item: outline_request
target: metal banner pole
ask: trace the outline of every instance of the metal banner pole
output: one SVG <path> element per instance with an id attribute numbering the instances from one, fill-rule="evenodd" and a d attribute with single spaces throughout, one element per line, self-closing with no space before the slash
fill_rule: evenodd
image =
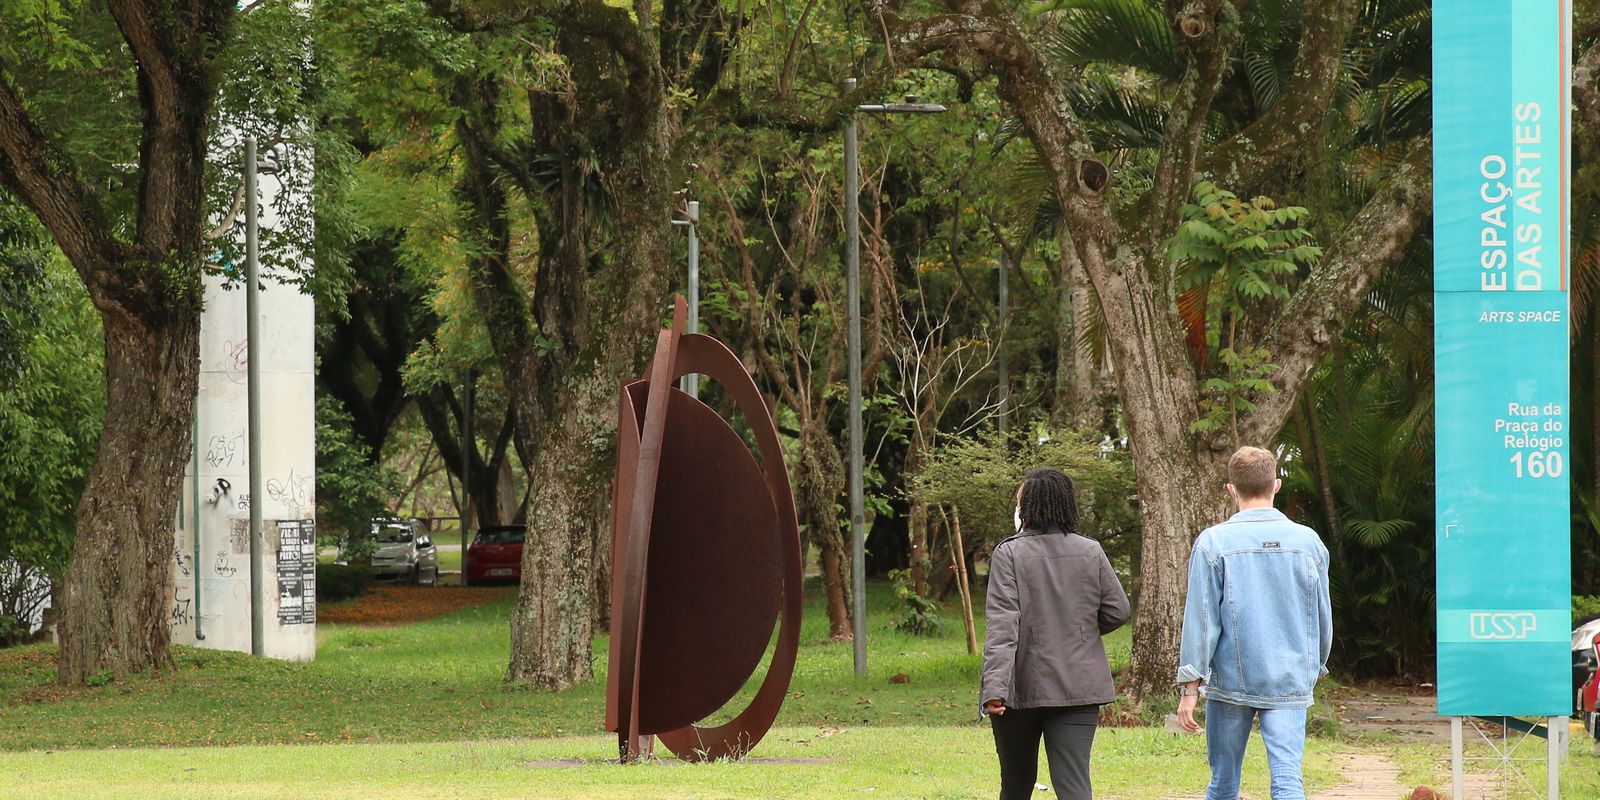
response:
<path id="1" fill-rule="evenodd" d="M 1568 723 L 1566 718 L 1553 716 L 1548 718 L 1547 739 L 1548 754 L 1547 761 L 1547 786 L 1548 800 L 1559 800 L 1559 793 L 1561 754 L 1564 749 L 1562 745 L 1568 734 Z"/>
<path id="2" fill-rule="evenodd" d="M 1450 716 L 1451 734 L 1452 795 L 1455 800 L 1464 800 L 1464 770 L 1463 753 L 1464 749 L 1463 732 L 1463 719 L 1459 716 Z"/>

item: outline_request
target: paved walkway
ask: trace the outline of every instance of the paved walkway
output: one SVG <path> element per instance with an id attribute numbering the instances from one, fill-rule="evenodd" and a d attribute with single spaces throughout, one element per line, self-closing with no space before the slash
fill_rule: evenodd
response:
<path id="1" fill-rule="evenodd" d="M 1338 695 L 1333 701 L 1345 731 L 1354 734 L 1382 734 L 1404 742 L 1428 742 L 1447 749 L 1449 738 L 1449 722 L 1437 716 L 1432 694 L 1380 690 L 1354 690 Z M 1340 785 L 1312 794 L 1307 800 L 1402 800 L 1410 797 L 1412 786 L 1400 784 L 1399 768 L 1383 753 L 1368 746 L 1338 754 L 1336 768 L 1343 779 Z M 1479 770 L 1467 773 L 1466 797 L 1501 797 L 1503 789 L 1496 777 Z M 1434 790 L 1446 796 L 1450 790 L 1447 780 L 1444 785 L 1433 785 Z M 1204 800 L 1202 795 L 1163 798 L 1167 800 Z M 1241 800 L 1267 800 L 1242 793 Z M 1574 736 L 1575 742 L 1583 742 L 1581 736 Z"/>
<path id="2" fill-rule="evenodd" d="M 1345 782 L 1339 786 L 1314 793 L 1307 800 L 1400 800 L 1407 795 L 1409 788 L 1400 786 L 1398 768 L 1383 754 L 1363 751 L 1356 751 L 1338 755 L 1338 771 L 1345 777 Z M 1171 797 L 1164 800 L 1203 800 L 1203 795 Z M 1264 800 L 1242 792 L 1239 800 Z"/>
<path id="3" fill-rule="evenodd" d="M 1406 795 L 1410 787 L 1403 787 L 1399 782 L 1399 772 L 1395 765 L 1385 756 L 1380 753 L 1359 751 L 1341 754 L 1337 758 L 1339 771 L 1347 781 L 1342 785 L 1315 793 L 1308 800 L 1397 800 Z"/>

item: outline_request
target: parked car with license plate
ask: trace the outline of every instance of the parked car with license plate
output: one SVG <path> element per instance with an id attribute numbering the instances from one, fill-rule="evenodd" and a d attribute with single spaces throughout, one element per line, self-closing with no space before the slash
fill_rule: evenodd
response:
<path id="1" fill-rule="evenodd" d="M 438 579 L 438 562 L 437 549 L 423 524 L 419 520 L 377 519 L 371 523 L 371 535 L 374 541 L 374 549 L 370 558 L 371 574 L 376 578 L 398 580 L 420 585 L 436 586 Z"/>
<path id="2" fill-rule="evenodd" d="M 505 525 L 480 528 L 464 555 L 463 568 L 464 581 L 468 586 L 496 582 L 520 582 L 522 556 L 526 530 L 525 525 Z"/>
<path id="3" fill-rule="evenodd" d="M 1575 712 L 1581 712 L 1583 708 L 1582 690 L 1584 685 L 1600 666 L 1600 659 L 1597 659 L 1595 646 L 1600 640 L 1600 618 L 1582 620 L 1573 630 L 1571 639 L 1572 669 L 1575 703 Z"/>

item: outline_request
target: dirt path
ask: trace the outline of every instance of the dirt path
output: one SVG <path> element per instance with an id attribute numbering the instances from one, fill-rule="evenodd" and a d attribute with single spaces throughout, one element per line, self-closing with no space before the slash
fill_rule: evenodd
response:
<path id="1" fill-rule="evenodd" d="M 1406 742 L 1433 742 L 1448 747 L 1449 721 L 1437 717 L 1434 697 L 1430 694 L 1383 689 L 1345 689 L 1326 701 L 1333 703 L 1344 733 L 1356 736 L 1381 734 Z M 1367 744 L 1337 755 L 1336 769 L 1344 779 L 1341 784 L 1312 794 L 1307 800 L 1398 800 L 1408 796 L 1413 787 L 1401 785 L 1398 767 L 1381 751 Z M 1262 798 L 1247 798 L 1241 794 L 1242 800 L 1266 800 Z M 1197 797 L 1172 800 L 1201 800 Z"/>
<path id="2" fill-rule="evenodd" d="M 1398 768 L 1383 754 L 1366 750 L 1342 753 L 1337 758 L 1338 770 L 1346 779 L 1345 784 L 1318 792 L 1310 796 L 1309 800 L 1397 800 L 1405 795 L 1408 788 L 1400 785 Z"/>
<path id="3" fill-rule="evenodd" d="M 1435 695 L 1383 689 L 1364 689 L 1348 688 L 1339 691 L 1330 701 L 1334 704 L 1344 731 L 1351 734 L 1390 734 L 1401 741 L 1412 742 L 1449 742 L 1450 728 L 1448 720 L 1437 715 Z"/>

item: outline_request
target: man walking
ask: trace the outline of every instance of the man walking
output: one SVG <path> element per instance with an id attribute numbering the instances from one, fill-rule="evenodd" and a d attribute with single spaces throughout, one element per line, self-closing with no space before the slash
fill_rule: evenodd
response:
<path id="1" fill-rule="evenodd" d="M 1272 506 L 1280 486 L 1274 454 L 1256 447 L 1242 447 L 1229 458 L 1227 490 L 1239 509 L 1231 518 L 1204 531 L 1195 542 L 1191 557 L 1177 681 L 1180 686 L 1179 723 L 1189 731 L 1199 730 L 1193 715 L 1201 692 L 1207 699 L 1205 724 L 1211 779 L 1205 800 L 1237 800 L 1245 748 L 1254 721 L 1258 716 L 1270 767 L 1272 800 L 1303 800 L 1302 763 L 1307 708 L 1312 704 L 1314 683 L 1326 670 L 1332 632 L 1327 550 L 1313 530 L 1293 522 Z"/>

